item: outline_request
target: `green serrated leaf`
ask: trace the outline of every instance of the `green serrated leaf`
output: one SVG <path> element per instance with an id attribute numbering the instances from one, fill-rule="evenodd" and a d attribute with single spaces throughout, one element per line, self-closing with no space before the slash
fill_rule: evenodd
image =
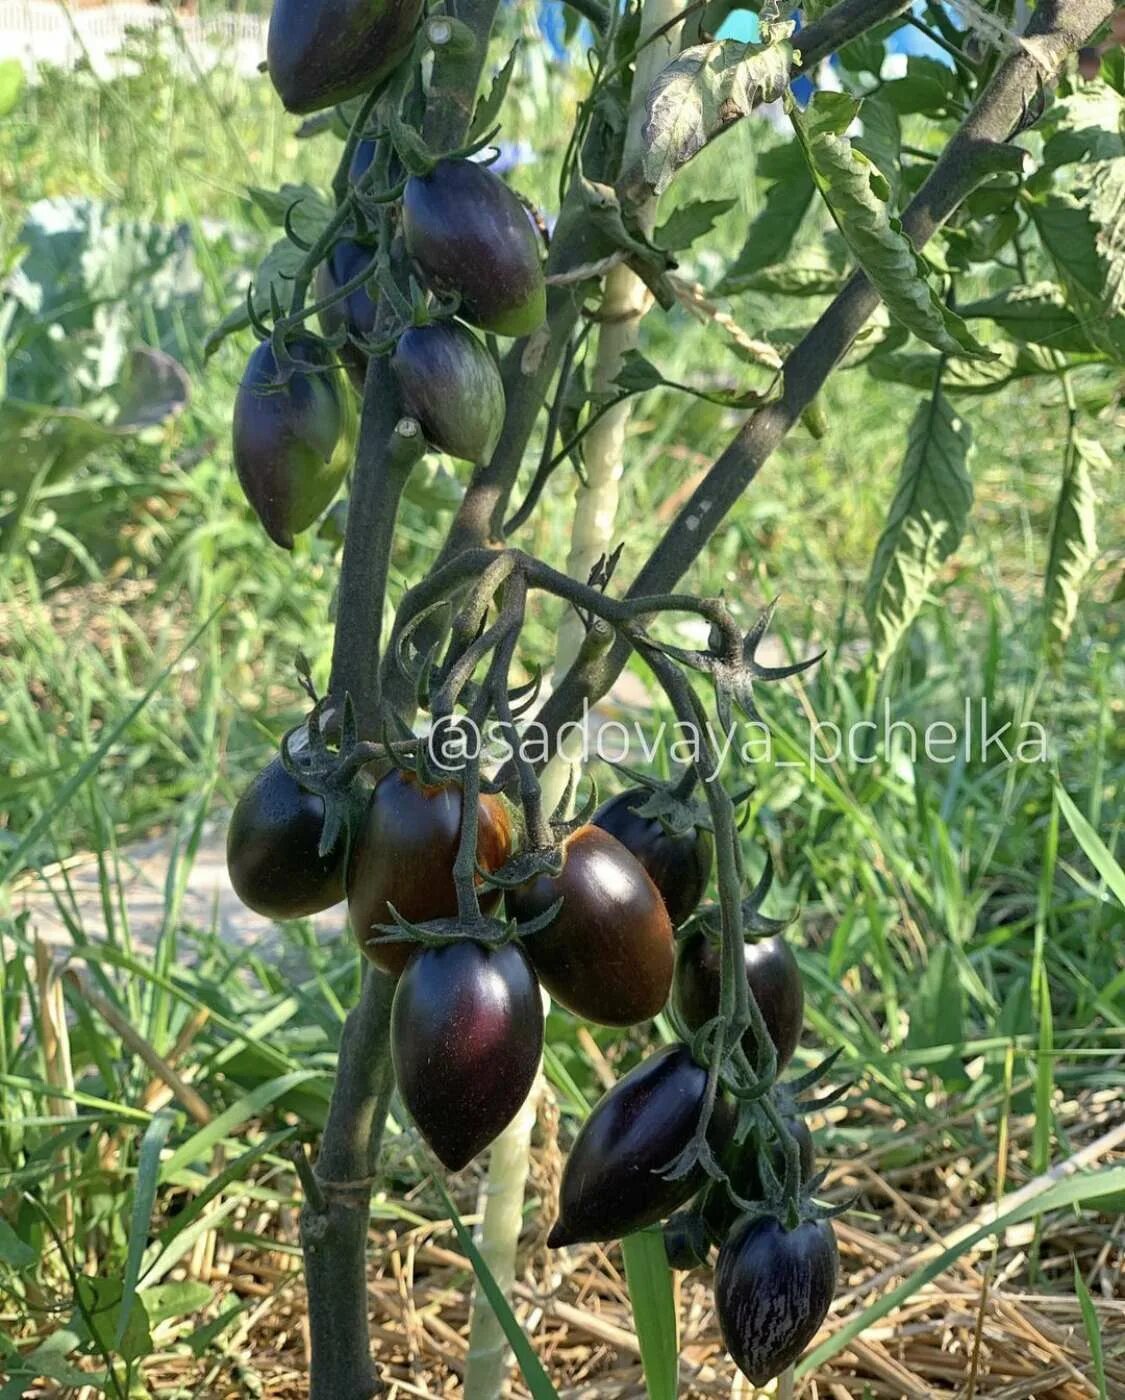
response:
<path id="1" fill-rule="evenodd" d="M 913 333 L 946 354 L 988 358 L 993 353 L 977 342 L 959 316 L 943 304 L 928 280 L 928 268 L 888 209 L 889 187 L 873 161 L 841 134 L 854 116 L 856 103 L 841 93 L 817 93 L 804 115 L 793 114 L 793 121 L 815 181 L 852 252 L 882 298 L 889 312 Z"/>
<path id="2" fill-rule="evenodd" d="M 1080 167 L 1083 179 L 1069 194 L 1054 194 L 1031 206 L 1032 217 L 1041 241 L 1051 257 L 1070 302 L 1091 342 L 1119 363 L 1125 363 L 1125 210 L 1125 156 L 1113 160 L 1093 162 Z"/>
<path id="3" fill-rule="evenodd" d="M 247 193 L 254 204 L 264 212 L 271 223 L 278 227 L 283 227 L 287 216 L 294 231 L 302 241 L 312 244 L 330 220 L 334 211 L 331 202 L 319 191 L 309 184 L 285 184 L 276 190 L 252 186 L 247 187 Z"/>
<path id="4" fill-rule="evenodd" d="M 1109 458 L 1098 442 L 1074 436 L 1068 444 L 1067 460 L 1051 524 L 1049 554 L 1044 586 L 1044 607 L 1046 626 L 1046 649 L 1049 660 L 1056 663 L 1061 659 L 1077 613 L 1083 583 L 1097 557 L 1096 518 L 1097 501 L 1091 469 L 1109 469 Z"/>
<path id="5" fill-rule="evenodd" d="M 1015 341 L 1045 346 L 1058 351 L 1090 352 L 1093 348 L 1079 320 L 1069 308 L 1061 289 L 1053 282 L 1040 282 L 1027 285 L 1014 285 L 993 296 L 959 307 L 964 319 L 988 318 Z"/>
<path id="6" fill-rule="evenodd" d="M 617 388 L 623 392 L 632 393 L 644 392 L 661 386 L 665 381 L 660 371 L 637 350 L 630 350 L 624 356 L 614 381 Z"/>
<path id="7" fill-rule="evenodd" d="M 876 666 L 883 669 L 924 602 L 941 563 L 953 553 L 962 538 L 974 494 L 967 467 L 972 437 L 968 425 L 954 410 L 938 384 L 927 402 L 920 405 L 911 424 L 905 459 L 887 521 L 876 548 L 865 596 L 865 612 L 871 629 Z"/>
<path id="8" fill-rule="evenodd" d="M 898 114 L 893 105 L 880 91 L 863 99 L 859 115 L 863 130 L 853 144 L 873 161 L 886 181 L 892 193 L 892 202 L 897 202 L 901 184 L 901 125 Z"/>
<path id="9" fill-rule="evenodd" d="M 750 112 L 757 103 L 773 101 L 785 91 L 789 80 L 791 50 L 786 42 L 794 27 L 788 23 L 771 27 L 761 43 L 745 43 L 726 39 L 687 48 L 662 70 L 648 94 L 643 132 L 644 149 L 643 166 L 645 179 L 657 195 L 665 189 L 677 171 L 714 138 Z"/>
<path id="10" fill-rule="evenodd" d="M 749 289 L 748 280 L 764 269 L 777 265 L 783 268 L 792 243 L 812 201 L 815 188 L 804 164 L 790 174 L 771 185 L 766 193 L 764 205 L 751 224 L 742 250 L 723 276 L 719 291 L 730 293 Z"/>
<path id="11" fill-rule="evenodd" d="M 514 65 L 520 49 L 520 43 L 518 39 L 505 62 L 495 75 L 487 95 L 478 102 L 473 119 L 469 138 L 472 142 L 487 133 L 496 123 L 503 105 L 514 70 Z"/>
<path id="12" fill-rule="evenodd" d="M 1042 165 L 1045 170 L 1052 171 L 1077 162 L 1111 160 L 1125 155 L 1125 98 L 1102 80 L 1083 84 L 1065 97 L 1056 99 L 1050 106 L 1042 125 L 1046 138 L 1042 155 Z"/>
<path id="13" fill-rule="evenodd" d="M 664 223 L 657 228 L 652 241 L 659 247 L 671 252 L 686 249 L 698 239 L 710 233 L 718 219 L 734 207 L 737 201 L 733 199 L 695 201 L 677 208 Z"/>

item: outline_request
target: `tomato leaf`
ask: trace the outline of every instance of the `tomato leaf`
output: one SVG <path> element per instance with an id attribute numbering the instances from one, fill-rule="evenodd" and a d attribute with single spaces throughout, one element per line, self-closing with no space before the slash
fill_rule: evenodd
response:
<path id="1" fill-rule="evenodd" d="M 951 406 L 938 383 L 927 402 L 920 404 L 911 425 L 907 449 L 896 493 L 872 563 L 864 604 L 871 631 L 877 667 L 884 667 L 925 600 L 940 565 L 952 554 L 961 540 L 973 498 L 972 483 L 966 468 L 971 446 L 971 429 Z"/>
<path id="2" fill-rule="evenodd" d="M 1125 363 L 1125 223 L 1120 212 L 1125 202 L 1125 157 L 1082 165 L 1082 178 L 1071 193 L 1051 195 L 1032 206 L 1032 216 L 1040 239 L 1052 259 L 1068 299 L 1091 342 L 1119 363 Z"/>
<path id="3" fill-rule="evenodd" d="M 686 249 L 698 239 L 710 233 L 716 221 L 738 203 L 734 199 L 694 201 L 675 210 L 670 216 L 655 232 L 653 241 L 658 247 L 671 251 Z"/>
<path id="4" fill-rule="evenodd" d="M 763 27 L 763 39 L 759 44 L 725 40 L 692 46 L 682 51 L 658 76 L 648 95 L 643 133 L 644 147 L 643 167 L 645 179 L 657 195 L 667 187 L 676 172 L 712 140 L 751 111 L 757 103 L 773 101 L 784 91 L 789 81 L 791 51 L 786 41 L 794 28 L 791 23 Z"/>
<path id="5" fill-rule="evenodd" d="M 917 336 L 946 354 L 990 358 L 992 354 L 972 336 L 960 317 L 942 303 L 928 279 L 930 271 L 887 206 L 891 188 L 874 162 L 842 134 L 859 111 L 859 102 L 841 93 L 818 93 L 803 116 L 793 112 L 793 122 L 815 182 L 850 249 L 887 306 L 889 312 Z"/>
<path id="6" fill-rule="evenodd" d="M 505 99 L 514 69 L 514 64 L 520 49 L 520 44 L 517 40 L 504 64 L 495 75 L 487 95 L 478 102 L 474 115 L 469 140 L 474 140 L 484 135 L 495 125 Z"/>
<path id="7" fill-rule="evenodd" d="M 749 278 L 765 269 L 777 265 L 782 271 L 787 267 L 786 258 L 792 243 L 812 201 L 814 187 L 804 163 L 794 164 L 794 168 L 772 184 L 766 193 L 764 206 L 751 223 L 743 248 L 724 275 L 719 290 L 725 294 L 749 289 Z"/>
<path id="8" fill-rule="evenodd" d="M 1046 616 L 1046 649 L 1050 661 L 1058 662 L 1064 650 L 1076 616 L 1083 582 L 1097 557 L 1096 518 L 1097 499 L 1093 483 L 1092 468 L 1110 469 L 1109 457 L 1099 443 L 1074 434 L 1069 441 L 1063 478 L 1051 523 L 1049 554 L 1044 587 L 1044 608 Z"/>

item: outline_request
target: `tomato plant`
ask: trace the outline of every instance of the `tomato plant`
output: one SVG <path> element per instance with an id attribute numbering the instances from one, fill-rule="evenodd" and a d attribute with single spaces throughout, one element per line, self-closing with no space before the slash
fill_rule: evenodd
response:
<path id="1" fill-rule="evenodd" d="M 312 712 L 335 714 L 334 737 L 265 770 L 231 820 L 231 874 L 250 904 L 282 917 L 346 890 L 351 928 L 365 960 L 360 998 L 345 1022 L 331 1108 L 302 1216 L 314 1400 L 368 1400 L 378 1386 L 368 1340 L 363 1260 L 391 1072 L 414 1129 L 450 1170 L 459 1170 L 507 1128 L 532 1087 L 543 1047 L 543 989 L 569 1012 L 612 1027 L 656 1021 L 668 1039 L 604 1094 L 570 1146 L 551 1245 L 611 1240 L 663 1222 L 674 1263 L 702 1267 L 715 1243 L 718 1320 L 733 1361 L 757 1384 L 790 1367 L 825 1319 L 837 1278 L 836 1244 L 804 1117 L 825 1065 L 780 1083 L 801 1042 L 805 989 L 784 926 L 760 913 L 769 873 L 748 893 L 738 810 L 749 789 L 730 739 L 737 722 L 761 723 L 756 691 L 814 663 L 768 664 L 759 655 L 773 605 L 752 620 L 743 604 L 675 590 L 789 429 L 824 435 L 823 383 L 864 333 L 863 364 L 924 394 L 865 600 L 876 668 L 890 660 L 967 523 L 969 434 L 947 395 L 988 390 L 981 376 L 1056 373 L 1121 357 L 1117 328 L 1090 300 L 1112 232 L 1104 172 L 1067 125 L 1085 120 L 1083 104 L 1051 118 L 1069 138 L 1036 143 L 1034 182 L 1012 129 L 1035 120 L 1069 50 L 1109 13 L 1105 0 L 1068 0 L 1033 11 L 1026 48 L 992 55 L 963 46 L 946 87 L 857 83 L 788 107 L 794 138 L 764 159 L 775 179 L 742 253 L 717 282 L 702 244 L 725 206 L 684 199 L 660 224 L 656 204 L 683 166 L 759 102 L 775 102 L 840 45 L 875 45 L 905 17 L 901 3 L 842 0 L 802 26 L 764 20 L 758 42 L 711 41 L 708 18 L 655 0 L 568 0 L 588 22 L 589 87 L 559 135 L 557 209 L 529 208 L 518 169 L 502 178 L 493 146 L 516 56 L 482 89 L 496 6 L 423 13 L 417 0 L 275 0 L 267 52 L 271 80 L 309 139 L 344 139 L 328 199 L 278 192 L 286 238 L 222 334 L 247 324 L 259 335 L 235 402 L 234 468 L 269 536 L 288 549 L 332 499 L 347 472 L 341 363 L 363 394 L 326 692 Z M 639 395 L 681 393 L 745 417 L 724 453 L 667 501 L 667 528 L 647 562 L 616 542 L 615 493 L 632 455 L 627 405 Z M 562 742 L 632 661 L 659 691 L 690 753 L 673 785 L 642 774 L 596 812 L 580 807 L 581 767 Z M 787 251 L 812 199 L 821 198 L 852 268 L 828 306 L 786 352 L 740 324 L 723 299 L 794 286 Z M 442 452 L 470 463 L 464 490 L 432 566 L 394 593 L 393 623 L 383 635 L 399 503 L 424 452 Z M 667 379 L 640 329 L 649 307 L 701 317 L 732 342 L 734 387 Z M 568 462 L 581 480 L 566 572 L 512 541 Z M 1042 361 L 1023 269 L 1053 260 L 1061 231 L 1091 256 L 1048 294 L 1053 359 Z M 1010 242 L 1021 285 L 976 304 L 970 321 L 990 325 L 988 346 L 963 317 L 966 269 Z M 1065 642 L 1083 550 L 1052 540 L 1052 646 Z M 939 125 L 966 110 L 970 124 L 930 151 L 904 144 L 889 90 Z M 1068 383 L 1070 498 L 1059 505 L 1062 526 L 1080 532 L 1087 498 Z M 541 602 L 558 654 L 537 656 L 528 622 Z M 546 742 L 533 757 L 518 742 L 530 713 Z M 917 253 L 939 237 L 943 286 Z M 487 733 L 509 745 L 499 756 L 468 740 Z M 635 576 L 618 587 L 622 557 Z"/>

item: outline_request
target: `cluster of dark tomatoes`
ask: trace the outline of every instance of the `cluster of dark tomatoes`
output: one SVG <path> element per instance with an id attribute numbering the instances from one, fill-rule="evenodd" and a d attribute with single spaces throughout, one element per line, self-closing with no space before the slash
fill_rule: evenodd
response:
<path id="1" fill-rule="evenodd" d="M 350 409 L 337 365 L 342 362 L 356 388 L 362 390 L 371 352 L 390 356 L 394 415 L 413 417 L 430 447 L 475 464 L 490 460 L 503 426 L 507 400 L 497 361 L 470 326 L 498 336 L 526 337 L 544 321 L 546 294 L 538 240 L 529 215 L 513 192 L 486 166 L 456 155 L 435 161 L 426 172 L 409 176 L 393 213 L 407 257 L 437 300 L 413 305 L 409 322 L 401 321 L 379 340 L 376 305 L 367 287 L 377 262 L 374 235 L 340 236 L 317 268 L 316 281 L 324 341 L 299 330 L 278 342 L 277 333 L 261 340 L 250 357 L 236 397 L 233 425 L 233 456 L 241 488 L 273 541 L 285 548 L 329 506 L 350 466 L 344 429 Z M 374 154 L 373 142 L 358 143 L 350 167 L 353 185 L 368 176 Z"/>
<path id="2" fill-rule="evenodd" d="M 451 1170 L 461 1169 L 507 1125 L 531 1089 L 542 1053 L 544 1016 L 540 986 L 575 1015 L 600 1024 L 625 1027 L 652 1018 L 669 1004 L 686 1033 L 713 1019 L 720 1004 L 719 950 L 696 911 L 712 871 L 712 835 L 701 825 L 679 833 L 636 811 L 648 794 L 633 788 L 612 799 L 563 840 L 561 869 L 502 891 L 486 883 L 511 857 L 514 830 L 504 798 L 479 796 L 476 854 L 481 912 L 496 912 L 503 899 L 508 920 L 525 927 L 558 909 L 534 934 L 494 946 L 468 939 L 429 946 L 395 936 L 394 929 L 457 917 L 454 863 L 461 835 L 462 795 L 457 784 L 428 785 L 406 770 L 390 769 L 374 786 L 348 851 L 318 856 L 324 806 L 274 759 L 239 801 L 228 833 L 228 863 L 234 887 L 246 905 L 272 918 L 308 916 L 346 897 L 353 934 L 372 964 L 397 979 L 392 1008 L 391 1049 L 400 1098 L 435 1154 Z M 551 1246 L 613 1240 L 663 1220 L 670 1261 L 677 1267 L 699 1267 L 717 1243 L 716 1300 L 725 1343 L 740 1368 L 758 1384 L 792 1363 L 819 1329 L 834 1293 L 838 1257 L 830 1223 L 811 1216 L 788 1228 L 773 1211 L 745 1214 L 701 1166 L 673 1178 L 666 1169 L 690 1143 L 699 1123 L 709 1076 L 684 1043 L 652 1053 L 603 1096 L 576 1137 L 565 1168 Z M 745 944 L 746 976 L 776 1048 L 779 1068 L 789 1063 L 801 1035 L 804 993 L 794 955 L 782 935 Z M 763 1144 L 752 1134 L 736 1142 L 734 1109 L 720 1096 L 707 1137 L 742 1201 L 761 1201 L 768 1193 L 761 1176 Z M 787 1123 L 800 1148 L 803 1180 L 813 1175 L 813 1142 L 806 1125 L 796 1116 Z M 785 1173 L 779 1142 L 764 1144 L 779 1180 Z"/>

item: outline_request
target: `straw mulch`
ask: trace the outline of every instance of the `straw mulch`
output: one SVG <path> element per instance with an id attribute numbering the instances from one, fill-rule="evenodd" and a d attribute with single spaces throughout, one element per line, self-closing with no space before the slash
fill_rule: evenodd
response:
<path id="1" fill-rule="evenodd" d="M 1123 1215 L 1058 1212 L 1047 1221 L 1037 1241 L 1031 1222 L 977 1248 L 872 1325 L 821 1368 L 795 1385 L 797 1396 L 851 1400 L 872 1397 L 962 1397 L 967 1400 L 1074 1400 L 1099 1394 L 1074 1280 L 1075 1265 L 1086 1282 L 1099 1320 L 1109 1400 L 1125 1400 L 1125 1264 Z M 841 1251 L 841 1290 L 820 1341 L 995 1213 L 995 1158 L 971 1162 L 955 1152 L 901 1171 L 877 1171 L 874 1152 L 834 1166 L 825 1193 L 830 1199 L 854 1199 L 854 1209 L 836 1224 Z M 532 1212 L 523 1243 L 515 1307 L 563 1400 L 619 1400 L 646 1395 L 618 1250 L 593 1247 L 550 1255 L 542 1246 L 544 1211 Z M 447 1223 L 414 1226 L 391 1220 L 372 1234 L 370 1297 L 373 1337 L 390 1397 L 459 1395 L 467 1349 L 469 1268 Z M 203 1273 L 235 1295 L 256 1300 L 225 1339 L 221 1362 L 169 1355 L 146 1375 L 156 1395 L 167 1395 L 186 1385 L 200 1397 L 303 1397 L 307 1381 L 307 1343 L 299 1259 L 287 1250 L 273 1255 L 220 1243 Z M 708 1276 L 678 1275 L 682 1397 L 748 1397 L 754 1393 L 725 1357 L 717 1332 Z M 1125 1161 L 1125 1107 L 1109 1093 L 1059 1106 L 1075 1167 Z M 1026 1158 L 1033 1122 L 1011 1119 L 1005 1201 L 1028 1189 Z M 548 1143 L 538 1146 L 532 1189 L 550 1205 L 558 1157 Z M 281 1217 L 251 1214 L 241 1228 L 294 1240 L 294 1223 L 286 1210 Z M 479 1182 L 468 1178 L 461 1195 L 462 1208 L 471 1213 Z M 401 1204 L 418 1209 L 427 1198 L 424 1182 Z M 871 1104 L 872 1118 L 889 1127 L 884 1106 Z M 516 1375 L 511 1395 L 529 1394 Z"/>

